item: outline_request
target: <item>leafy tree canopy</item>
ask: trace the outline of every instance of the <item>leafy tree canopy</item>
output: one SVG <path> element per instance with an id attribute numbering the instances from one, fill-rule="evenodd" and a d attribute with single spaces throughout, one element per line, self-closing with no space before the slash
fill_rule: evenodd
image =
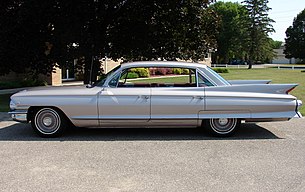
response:
<path id="1" fill-rule="evenodd" d="M 288 58 L 293 58 L 305 59 L 305 8 L 304 10 L 300 12 L 294 20 L 292 26 L 288 27 L 286 31 L 285 46 L 284 53 L 287 59 Z"/>
<path id="2" fill-rule="evenodd" d="M 245 0 L 243 2 L 245 6 L 248 11 L 248 14 L 250 18 L 248 26 L 249 38 L 249 69 L 252 68 L 252 63 L 255 61 L 264 61 L 270 59 L 272 59 L 274 54 L 272 48 L 272 44 L 268 34 L 274 31 L 272 24 L 275 21 L 268 17 L 268 12 L 271 8 L 268 7 L 268 0 Z"/>
<path id="3" fill-rule="evenodd" d="M 215 11 L 218 15 L 220 19 L 220 24 L 218 30 L 219 32 L 216 37 L 217 43 L 217 50 L 213 57 L 213 62 L 220 63 L 228 63 L 232 59 L 244 59 L 247 53 L 247 46 L 246 44 L 248 40 L 247 25 L 246 25 L 249 20 L 248 16 L 247 11 L 244 6 L 238 3 L 226 2 L 218 2 L 214 4 L 209 8 L 216 10 Z"/>
<path id="4" fill-rule="evenodd" d="M 23 72 L 28 69 L 36 74 L 41 73 L 45 74 L 50 73 L 56 63 L 63 66 L 74 58 L 79 58 L 80 64 L 85 70 L 85 77 L 89 71 L 92 60 L 94 62 L 94 80 L 99 68 L 98 59 L 106 55 L 115 59 L 122 58 L 126 60 L 140 60 L 163 59 L 172 60 L 177 58 L 198 60 L 208 51 L 215 46 L 215 33 L 218 22 L 213 10 L 207 9 L 212 0 L 168 1 L 156 0 L 152 1 L 144 0 L 93 0 L 83 1 L 67 0 L 63 1 L 57 0 L 44 1 L 34 0 L 7 0 L 0 2 L 0 14 L 1 18 L 0 25 L 0 73 L 4 74 L 10 71 Z"/>
<path id="5" fill-rule="evenodd" d="M 267 35 L 271 32 L 275 32 L 271 24 L 274 21 L 268 17 L 268 11 L 271 9 L 267 6 L 268 0 L 245 0 L 242 4 L 229 2 L 218 2 L 209 7 L 212 9 L 219 15 L 220 21 L 218 31 L 220 32 L 216 35 L 217 45 L 217 50 L 213 57 L 213 62 L 218 63 L 227 63 L 234 59 L 248 61 L 250 69 L 252 67 L 252 63 L 257 61 L 264 62 L 268 62 L 274 57 L 273 48 L 273 40 Z"/>
<path id="6" fill-rule="evenodd" d="M 283 42 L 282 41 L 272 40 L 272 48 L 274 49 L 278 49 L 282 46 Z"/>

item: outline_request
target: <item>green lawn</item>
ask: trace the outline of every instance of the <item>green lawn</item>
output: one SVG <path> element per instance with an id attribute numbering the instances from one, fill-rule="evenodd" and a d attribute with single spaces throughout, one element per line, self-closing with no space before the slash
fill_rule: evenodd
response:
<path id="1" fill-rule="evenodd" d="M 264 69 L 250 69 L 252 70 L 244 69 L 229 69 L 229 73 L 221 74 L 225 79 L 230 80 L 235 80 L 239 79 L 241 80 L 246 79 L 250 80 L 263 79 L 272 80 L 272 84 L 279 83 L 296 83 L 300 85 L 294 89 L 294 90 L 289 93 L 293 95 L 304 102 L 305 100 L 305 72 L 301 72 L 300 70 L 292 70 L 280 69 L 266 68 Z M 300 111 L 304 116 L 305 114 L 305 106 L 303 105 L 300 110 Z"/>
<path id="2" fill-rule="evenodd" d="M 185 83 L 189 82 L 189 76 L 188 76 L 182 75 L 184 76 L 178 76 L 162 78 L 145 79 L 142 79 L 132 80 L 129 82 L 151 83 Z M 193 80 L 194 82 L 194 79 Z"/>
<path id="3" fill-rule="evenodd" d="M 229 73 L 222 73 L 221 76 L 228 80 L 272 80 L 272 83 L 296 83 L 300 85 L 294 89 L 290 94 L 294 95 L 299 99 L 305 102 L 305 72 L 301 72 L 300 70 L 289 70 L 283 69 L 265 68 L 260 69 L 250 69 L 252 70 L 244 69 L 229 69 Z M 182 82 L 186 82 L 188 76 L 184 76 L 180 77 L 162 78 L 151 80 L 157 83 L 162 83 L 166 82 L 168 83 L 175 82 L 179 83 Z M 148 83 L 152 81 L 143 79 L 144 80 L 136 80 L 136 82 Z M 300 110 L 303 115 L 305 115 L 305 104 Z"/>
<path id="4" fill-rule="evenodd" d="M 10 96 L 13 94 L 3 94 L 5 95 L 0 95 L 0 112 L 7 112 L 10 110 L 9 107 Z"/>
<path id="5" fill-rule="evenodd" d="M 257 79 L 266 80 L 272 80 L 272 83 L 297 83 L 300 85 L 290 93 L 295 96 L 299 99 L 305 102 L 305 72 L 300 72 L 300 70 L 288 70 L 280 69 L 266 68 L 264 69 L 250 69 L 252 70 L 244 69 L 229 69 L 229 73 L 223 73 L 221 74 L 225 79 L 230 80 L 234 80 L 238 79 L 242 80 L 244 79 L 253 80 Z M 154 79 L 153 82 L 160 83 L 165 83 L 163 82 L 172 83 L 176 82 L 179 83 L 187 82 L 189 76 L 177 76 L 179 77 L 162 78 Z M 7 94 L 5 95 L 0 95 L 0 111 L 5 112 L 9 111 L 9 98 L 11 94 Z M 303 115 L 305 115 L 305 104 L 300 110 Z M 138 82 L 143 82 L 149 83 L 149 80 L 144 79 L 142 80 L 135 80 Z"/>

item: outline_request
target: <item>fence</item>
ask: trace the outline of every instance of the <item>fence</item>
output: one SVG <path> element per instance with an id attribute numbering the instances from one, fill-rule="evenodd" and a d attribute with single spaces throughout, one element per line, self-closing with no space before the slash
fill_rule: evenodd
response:
<path id="1" fill-rule="evenodd" d="M 253 68 L 274 68 L 281 69 L 298 70 L 303 70 L 305 69 L 305 65 L 301 65 L 283 64 L 260 64 L 258 65 L 252 65 Z M 248 65 L 238 65 L 220 64 L 211 64 L 211 67 L 214 68 L 244 68 L 248 68 Z"/>

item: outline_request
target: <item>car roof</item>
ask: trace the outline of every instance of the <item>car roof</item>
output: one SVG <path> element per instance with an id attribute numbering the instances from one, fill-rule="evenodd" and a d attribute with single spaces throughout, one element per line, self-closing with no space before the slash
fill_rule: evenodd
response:
<path id="1" fill-rule="evenodd" d="M 172 61 L 171 61 L 138 61 L 134 62 L 122 63 L 121 66 L 122 68 L 139 67 L 182 67 L 199 68 L 204 68 L 208 67 L 204 64 L 197 63 L 191 62 Z"/>

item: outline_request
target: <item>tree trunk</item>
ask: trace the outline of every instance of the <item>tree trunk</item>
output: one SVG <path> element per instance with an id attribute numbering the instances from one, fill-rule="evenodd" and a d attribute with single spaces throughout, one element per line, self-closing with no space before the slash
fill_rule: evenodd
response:
<path id="1" fill-rule="evenodd" d="M 92 84 L 96 82 L 97 80 L 98 73 L 100 68 L 99 61 L 92 60 L 92 56 L 88 56 L 85 58 L 84 79 L 84 84 Z"/>
<path id="2" fill-rule="evenodd" d="M 248 69 L 252 69 L 253 61 L 251 60 L 249 60 L 248 67 Z"/>

